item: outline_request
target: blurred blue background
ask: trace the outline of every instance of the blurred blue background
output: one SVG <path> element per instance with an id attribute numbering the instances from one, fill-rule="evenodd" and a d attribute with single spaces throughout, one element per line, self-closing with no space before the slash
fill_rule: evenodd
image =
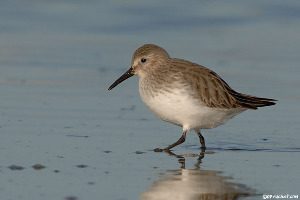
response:
<path id="1" fill-rule="evenodd" d="M 276 106 L 242 114 L 224 126 L 204 132 L 208 145 L 215 154 L 207 154 L 201 165 L 204 169 L 221 171 L 225 175 L 256 190 L 260 194 L 296 194 L 300 183 L 299 163 L 300 75 L 300 2 L 296 0 L 210 1 L 206 0 L 185 2 L 179 1 L 97 1 L 93 0 L 81 1 L 34 0 L 26 1 L 0 1 L 0 152 L 0 194 L 5 199 L 65 199 L 73 197 L 79 199 L 136 199 L 167 171 L 180 169 L 176 158 L 148 151 L 158 146 L 164 146 L 176 140 L 180 134 L 180 128 L 161 122 L 152 115 L 139 100 L 136 77 L 126 81 L 109 93 L 106 88 L 130 66 L 133 50 L 145 43 L 155 43 L 165 48 L 172 57 L 184 58 L 208 67 L 217 72 L 236 90 L 254 95 L 278 99 Z M 177 148 L 178 152 L 198 152 L 198 139 L 190 134 L 185 145 Z M 15 172 L 6 167 L 17 164 L 25 168 L 22 172 Z M 45 165 L 45 169 L 35 172 L 31 166 L 38 163 Z M 196 159 L 187 156 L 186 166 L 192 166 Z M 260 195 L 250 199 L 261 199 Z M 83 169 L 75 166 L 86 165 Z M 231 149 L 243 149 L 238 152 Z"/>

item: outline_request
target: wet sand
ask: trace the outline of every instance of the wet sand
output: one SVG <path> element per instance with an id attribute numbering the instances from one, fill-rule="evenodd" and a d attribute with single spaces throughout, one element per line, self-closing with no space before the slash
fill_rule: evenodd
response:
<path id="1" fill-rule="evenodd" d="M 299 169 L 299 147 L 300 91 L 296 88 L 300 85 L 299 50 L 299 29 L 298 1 L 268 3 L 255 0 L 244 4 L 233 0 L 226 4 L 215 1 L 187 7 L 189 12 L 181 13 L 182 5 L 179 1 L 170 6 L 166 2 L 161 8 L 150 1 L 146 4 L 134 2 L 124 5 L 118 2 L 106 3 L 35 2 L 31 6 L 13 1 L 0 7 L 1 18 L 0 47 L 0 131 L 1 135 L 0 146 L 0 189 L 1 199 L 66 199 L 150 199 L 154 196 L 177 195 L 185 199 L 221 198 L 234 199 L 262 199 L 262 194 L 298 194 L 300 182 Z M 223 126 L 203 132 L 208 148 L 203 159 L 199 160 L 200 152 L 197 135 L 188 133 L 187 142 L 173 150 L 176 155 L 152 152 L 153 148 L 165 146 L 177 140 L 180 135 L 181 128 L 160 121 L 145 107 L 139 98 L 136 77 L 128 80 L 109 93 L 106 88 L 130 65 L 132 51 L 141 44 L 147 42 L 157 43 L 167 49 L 172 56 L 185 58 L 209 67 L 217 72 L 236 90 L 259 96 L 274 98 L 279 100 L 276 106 L 243 113 Z"/>

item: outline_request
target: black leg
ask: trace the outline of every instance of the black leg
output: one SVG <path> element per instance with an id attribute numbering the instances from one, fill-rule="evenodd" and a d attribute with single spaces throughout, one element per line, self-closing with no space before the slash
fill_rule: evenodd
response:
<path id="1" fill-rule="evenodd" d="M 200 148 L 205 150 L 206 149 L 205 140 L 200 131 L 201 130 L 197 131 L 198 136 L 200 141 L 201 146 L 202 147 Z"/>
<path id="2" fill-rule="evenodd" d="M 157 148 L 153 150 L 156 152 L 169 151 L 169 150 L 178 145 L 182 144 L 185 140 L 187 131 L 185 131 L 181 134 L 183 135 L 174 143 L 163 149 Z"/>

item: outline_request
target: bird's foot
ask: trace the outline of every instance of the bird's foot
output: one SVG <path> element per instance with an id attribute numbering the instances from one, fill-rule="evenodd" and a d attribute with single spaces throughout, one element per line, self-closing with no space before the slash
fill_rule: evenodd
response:
<path id="1" fill-rule="evenodd" d="M 154 152 L 164 152 L 168 154 L 172 154 L 173 156 L 173 153 L 170 149 L 166 148 L 162 149 L 160 148 L 156 148 L 155 147 Z M 174 153 L 174 155 L 175 155 L 175 154 Z"/>
<path id="2" fill-rule="evenodd" d="M 163 152 L 165 150 L 160 148 L 156 148 L 155 147 L 154 152 Z"/>

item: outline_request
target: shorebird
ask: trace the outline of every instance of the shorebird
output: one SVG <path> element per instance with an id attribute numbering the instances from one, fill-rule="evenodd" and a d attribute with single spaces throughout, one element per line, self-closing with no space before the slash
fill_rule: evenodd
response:
<path id="1" fill-rule="evenodd" d="M 149 108 L 154 113 L 163 120 L 182 127 L 182 135 L 176 142 L 164 148 L 157 148 L 153 151 L 167 151 L 176 146 L 184 142 L 188 131 L 193 130 L 198 134 L 202 150 L 206 148 L 205 139 L 199 130 L 214 128 L 224 123 L 238 114 L 249 109 L 253 110 L 261 107 L 274 105 L 276 100 L 268 98 L 263 98 L 240 93 L 234 90 L 215 72 L 205 67 L 186 60 L 170 57 L 167 51 L 157 45 L 151 44 L 145 44 L 137 49 L 132 56 L 131 67 L 108 88 L 109 91 L 125 80 L 134 75 L 139 76 L 139 91 L 141 99 Z"/>

